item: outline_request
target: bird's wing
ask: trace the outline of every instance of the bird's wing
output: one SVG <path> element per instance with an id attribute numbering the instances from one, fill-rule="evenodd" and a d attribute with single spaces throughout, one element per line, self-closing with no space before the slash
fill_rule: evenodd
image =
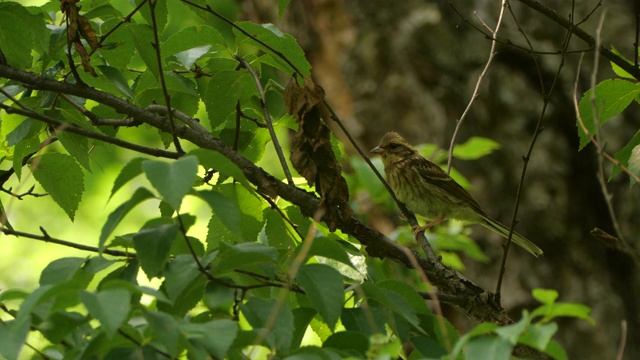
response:
<path id="1" fill-rule="evenodd" d="M 420 156 L 412 159 L 417 163 L 420 175 L 426 179 L 430 183 L 440 188 L 458 199 L 467 203 L 479 214 L 484 216 L 486 215 L 480 206 L 464 188 L 460 185 L 450 176 L 436 164 Z"/>

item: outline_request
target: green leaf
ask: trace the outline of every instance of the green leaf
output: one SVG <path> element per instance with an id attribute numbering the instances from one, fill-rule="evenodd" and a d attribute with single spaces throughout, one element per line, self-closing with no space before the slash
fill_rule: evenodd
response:
<path id="1" fill-rule="evenodd" d="M 552 357 L 553 359 L 558 360 L 565 360 L 569 359 L 563 347 L 555 341 L 551 340 L 548 345 L 544 352 Z"/>
<path id="2" fill-rule="evenodd" d="M 363 283 L 362 288 L 367 297 L 385 306 L 408 322 L 410 324 L 416 329 L 422 332 L 424 332 L 419 325 L 419 322 L 415 312 L 404 298 L 396 292 L 378 287 L 378 286 L 371 283 Z"/>
<path id="3" fill-rule="evenodd" d="M 344 283 L 341 274 L 336 270 L 328 265 L 320 264 L 307 264 L 301 267 L 296 277 L 296 279 L 304 290 L 311 303 L 328 325 L 330 329 L 334 329 L 341 312 L 344 299 Z"/>
<path id="4" fill-rule="evenodd" d="M 542 351 L 548 347 L 552 337 L 558 330 L 558 325 L 555 323 L 547 323 L 549 324 L 534 325 L 530 325 L 524 333 L 520 336 L 519 341 L 521 343 Z"/>
<path id="5" fill-rule="evenodd" d="M 278 256 L 277 252 L 275 249 L 259 243 L 248 242 L 232 245 L 228 245 L 222 242 L 223 248 L 218 255 L 212 264 L 213 273 L 217 276 L 238 268 L 242 268 L 246 269 L 249 265 L 265 263 L 268 264 L 275 264 Z"/>
<path id="6" fill-rule="evenodd" d="M 432 338 L 424 336 L 417 336 L 411 338 L 411 342 L 416 348 L 419 353 L 426 358 L 432 359 L 439 359 L 444 357 L 448 352 L 444 346 L 439 342 Z"/>
<path id="7" fill-rule="evenodd" d="M 157 25 L 157 29 L 159 37 L 163 32 L 167 23 L 168 15 L 167 1 L 157 0 L 153 0 L 153 4 L 155 4 L 154 15 L 155 13 L 155 20 Z M 152 26 L 152 18 L 150 8 L 151 5 L 148 3 L 140 9 L 140 13 L 147 23 L 148 25 Z M 142 4 L 143 0 L 135 0 L 136 5 Z M 152 37 L 148 39 L 154 39 Z"/>
<path id="8" fill-rule="evenodd" d="M 235 300 L 235 290 L 231 288 L 218 283 L 214 281 L 210 281 L 206 286 L 204 295 L 202 298 L 204 304 L 211 310 L 218 310 L 225 312 L 229 310 L 233 305 Z"/>
<path id="9" fill-rule="evenodd" d="M 369 349 L 369 339 L 363 333 L 352 331 L 342 331 L 332 334 L 323 344 L 323 348 L 332 348 L 348 352 L 354 352 L 364 357 Z"/>
<path id="10" fill-rule="evenodd" d="M 87 260 L 83 258 L 73 257 L 63 258 L 57 259 L 48 264 L 42 271 L 39 282 L 40 286 L 48 285 L 52 285 L 68 281 L 69 280 L 74 279 Z"/>
<path id="11" fill-rule="evenodd" d="M 0 5 L 0 45 L 9 65 L 21 69 L 26 69 L 31 68 L 32 62 L 32 49 L 41 54 L 43 54 L 47 46 L 49 38 L 49 34 L 42 16 L 31 14 L 26 8 L 15 2 L 2 2 Z"/>
<path id="12" fill-rule="evenodd" d="M 292 341 L 294 328 L 292 313 L 287 303 L 273 299 L 264 299 L 252 297 L 244 303 L 240 303 L 240 309 L 242 313 L 254 330 L 260 331 L 266 341 L 272 348 L 281 349 L 289 349 Z"/>
<path id="13" fill-rule="evenodd" d="M 612 67 L 612 69 L 616 75 L 622 78 L 633 80 L 635 80 L 635 78 L 626 71 L 624 70 L 618 65 L 611 61 L 610 63 Z M 611 48 L 612 52 L 625 61 L 629 64 L 633 66 L 633 62 L 628 59 L 615 48 L 616 47 L 611 46 Z"/>
<path id="14" fill-rule="evenodd" d="M 558 297 L 558 293 L 557 291 L 552 289 L 547 289 L 537 288 L 532 291 L 532 293 L 533 297 L 540 302 L 544 304 L 554 304 Z"/>
<path id="15" fill-rule="evenodd" d="M 406 283 L 394 280 L 384 280 L 376 283 L 376 285 L 382 289 L 385 289 L 393 292 L 397 294 L 406 300 L 417 313 L 424 314 L 431 314 L 431 312 L 427 306 L 424 299 L 418 294 L 414 288 Z"/>
<path id="16" fill-rule="evenodd" d="M 102 47 L 98 48 L 98 52 L 101 57 L 104 58 L 109 65 L 117 69 L 126 69 L 135 53 L 136 53 L 136 44 L 131 35 L 131 31 L 135 31 L 136 27 L 133 27 L 130 31 L 122 30 L 113 32 L 106 40 Z M 120 19 L 116 18 L 105 20 L 101 27 L 105 32 L 111 30 L 115 25 L 120 26 Z M 143 26 L 141 25 L 133 25 L 136 26 Z M 126 26 L 130 26 L 128 23 Z"/>
<path id="17" fill-rule="evenodd" d="M 295 239 L 292 233 L 293 232 L 285 222 L 280 214 L 272 209 L 267 208 L 263 211 L 266 223 L 265 226 L 265 233 L 269 245 L 277 249 L 288 249 L 295 246 Z"/>
<path id="18" fill-rule="evenodd" d="M 30 163 L 30 168 L 35 178 L 56 203 L 64 210 L 72 221 L 74 220 L 76 209 L 77 211 L 84 189 L 84 174 L 76 161 L 69 155 L 57 153 L 47 153 L 40 156 L 33 158 Z"/>
<path id="19" fill-rule="evenodd" d="M 150 326 L 155 336 L 155 342 L 161 344 L 172 357 L 176 357 L 179 353 L 179 344 L 181 336 L 180 329 L 176 320 L 170 315 L 160 312 L 150 311 L 143 307 L 142 311 Z"/>
<path id="20" fill-rule="evenodd" d="M 253 189 L 253 186 L 249 183 L 241 169 L 234 163 L 231 160 L 219 153 L 214 151 L 200 148 L 188 152 L 189 155 L 195 155 L 198 159 L 200 164 L 207 169 L 211 169 L 217 171 L 223 176 L 230 177 L 244 185 L 248 189 Z"/>
<path id="21" fill-rule="evenodd" d="M 142 163 L 142 169 L 153 186 L 160 194 L 164 200 L 172 206 L 174 210 L 178 211 L 184 197 L 191 189 L 197 176 L 198 164 L 198 159 L 194 156 L 185 156 L 173 162 L 169 163 L 161 161 L 149 160 Z"/>
<path id="22" fill-rule="evenodd" d="M 189 116 L 193 116 L 198 110 L 199 97 L 194 82 L 186 77 L 171 71 L 165 71 L 164 76 L 166 89 L 170 95 L 172 107 L 178 109 Z M 145 107 L 151 104 L 167 105 L 164 98 L 164 92 L 160 83 L 150 72 L 144 72 L 138 79 L 135 85 L 135 93 L 140 106 Z"/>
<path id="23" fill-rule="evenodd" d="M 75 332 L 77 334 L 85 333 L 90 331 L 89 327 L 87 324 L 91 318 L 76 312 L 58 311 L 50 315 L 42 322 L 38 326 L 38 331 L 42 333 L 46 338 L 48 340 L 53 343 L 60 343 L 66 337 Z"/>
<path id="24" fill-rule="evenodd" d="M 294 332 L 292 338 L 291 348 L 296 349 L 300 347 L 302 341 L 311 321 L 314 317 L 317 312 L 314 309 L 305 307 L 299 307 L 292 310 L 292 313 L 294 317 Z"/>
<path id="25" fill-rule="evenodd" d="M 562 303 L 558 303 L 547 305 L 543 305 L 532 312 L 531 317 L 542 316 L 542 322 L 548 322 L 557 317 L 572 317 L 582 319 L 595 326 L 595 321 L 590 316 L 591 309 L 587 306 L 575 303 Z"/>
<path id="26" fill-rule="evenodd" d="M 529 320 L 527 317 L 523 317 L 521 320 L 514 324 L 502 326 L 496 329 L 495 333 L 504 339 L 508 340 L 511 345 L 515 345 L 520 337 L 527 329 L 529 324 Z"/>
<path id="27" fill-rule="evenodd" d="M 130 304 L 131 298 L 130 293 L 123 289 L 110 289 L 99 292 L 95 294 L 90 292 L 84 291 L 80 293 L 80 298 L 88 310 L 90 314 L 100 322 L 109 337 L 113 337 L 129 316 L 131 308 Z"/>
<path id="28" fill-rule="evenodd" d="M 131 100 L 135 100 L 135 96 L 127 80 L 117 68 L 106 65 L 98 65 L 97 67 L 108 80 L 124 95 Z"/>
<path id="29" fill-rule="evenodd" d="M 187 339 L 199 342 L 203 347 L 207 349 L 208 354 L 215 358 L 222 359 L 226 357 L 228 351 L 236 337 L 239 329 L 236 322 L 226 319 L 215 320 L 204 323 L 196 324 L 192 323 L 181 326 L 182 331 L 186 334 Z"/>
<path id="30" fill-rule="evenodd" d="M 214 213 L 209 224 L 209 231 L 207 235 L 207 243 L 210 250 L 216 247 L 219 242 L 251 242 L 256 240 L 264 225 L 264 222 L 262 210 L 265 206 L 264 202 L 254 193 L 237 184 L 223 184 L 215 187 L 216 191 L 200 191 L 195 194 L 201 198 L 209 204 Z"/>
<path id="31" fill-rule="evenodd" d="M 500 144 L 490 139 L 481 137 L 472 137 L 464 143 L 459 145 L 455 145 L 453 154 L 455 158 L 465 160 L 474 160 L 485 156 L 490 154 L 494 151 L 500 148 Z"/>
<path id="32" fill-rule="evenodd" d="M 156 58 L 155 52 L 151 44 L 151 39 L 153 39 L 153 31 L 151 26 L 140 24 L 132 24 L 130 23 L 126 25 L 130 34 L 129 41 L 132 41 L 138 54 L 142 59 L 146 65 L 148 70 L 157 78 L 159 77 L 159 65 Z"/>
<path id="33" fill-rule="evenodd" d="M 89 155 L 92 145 L 88 138 L 84 136 L 77 135 L 66 131 L 60 131 L 56 135 L 60 142 L 71 156 L 82 166 L 89 172 L 91 172 L 91 168 L 89 159 Z"/>
<path id="34" fill-rule="evenodd" d="M 103 226 L 99 240 L 99 248 L 101 252 L 104 248 L 106 240 L 115 228 L 131 209 L 132 209 L 141 202 L 150 198 L 154 198 L 154 196 L 147 188 L 138 188 L 131 198 L 122 204 L 108 216 L 107 220 Z"/>
<path id="35" fill-rule="evenodd" d="M 218 45 L 213 49 L 219 49 L 226 48 L 226 44 L 224 39 L 217 29 L 210 26 L 192 26 L 181 29 L 177 32 L 171 35 L 161 46 L 161 54 L 165 59 L 173 55 L 193 49 L 208 46 L 208 50 L 212 45 Z M 191 66 L 184 66 L 188 68 Z"/>
<path id="36" fill-rule="evenodd" d="M 282 54 L 300 71 L 303 76 L 311 76 L 311 66 L 306 59 L 304 52 L 293 36 L 283 33 L 274 24 L 266 24 L 260 25 L 247 21 L 235 22 L 238 26 Z M 234 28 L 234 32 L 238 38 L 238 44 L 245 42 L 259 48 L 268 54 L 280 65 L 279 68 L 289 74 L 293 74 L 294 70 L 285 62 L 270 50 L 259 44 L 253 40 L 250 40 Z"/>
<path id="37" fill-rule="evenodd" d="M 18 359 L 19 357 L 20 351 L 24 344 L 27 336 L 30 330 L 30 318 L 26 318 L 21 321 L 13 320 L 4 321 L 0 322 L 0 354 L 3 358 L 10 359 Z"/>
<path id="38" fill-rule="evenodd" d="M 357 331 L 366 335 L 367 336 L 372 336 L 376 334 L 385 332 L 385 309 L 381 306 L 377 304 L 370 304 L 365 308 L 361 307 L 353 308 L 346 308 L 342 309 L 341 318 L 341 322 L 347 331 Z"/>
<path id="39" fill-rule="evenodd" d="M 284 13 L 284 12 L 288 6 L 290 0 L 278 0 L 278 15 L 280 19 Z"/>
<path id="40" fill-rule="evenodd" d="M 311 246 L 307 255 L 307 257 L 316 256 L 320 256 L 335 260 L 347 265 L 355 269 L 356 269 L 344 248 L 334 238 L 338 237 L 330 233 L 329 237 L 322 236 L 314 238 Z M 303 244 L 299 244 L 299 249 L 302 248 Z"/>
<path id="41" fill-rule="evenodd" d="M 187 254 L 176 256 L 173 260 L 167 263 L 167 268 L 165 271 L 165 280 L 163 284 L 166 290 L 168 296 L 171 301 L 175 301 L 189 284 L 201 274 L 196 263 L 192 255 Z M 205 266 L 209 264 L 202 264 Z"/>
<path id="42" fill-rule="evenodd" d="M 639 164 L 637 158 L 638 155 L 632 156 L 638 153 L 637 145 L 640 145 L 640 131 L 638 131 L 633 137 L 623 148 L 616 152 L 615 157 L 621 164 L 625 166 L 631 171 L 637 175 L 640 176 Z M 614 165 L 612 172 L 608 180 L 610 180 L 616 175 L 621 172 L 621 168 Z"/>
<path id="43" fill-rule="evenodd" d="M 33 137 L 20 142 L 16 144 L 14 149 L 13 168 L 15 172 L 18 179 L 21 179 L 21 174 L 23 166 L 23 159 L 28 155 L 36 152 L 39 150 L 40 142 L 37 137 Z"/>
<path id="44" fill-rule="evenodd" d="M 163 224 L 161 225 L 143 229 L 136 233 L 133 238 L 135 250 L 141 266 L 149 279 L 160 276 L 165 264 L 168 260 L 172 244 L 178 233 L 178 224 Z"/>
<path id="45" fill-rule="evenodd" d="M 626 80 L 617 79 L 606 80 L 596 85 L 595 89 L 591 89 L 584 94 L 579 104 L 579 109 L 580 117 L 577 122 L 578 133 L 580 137 L 580 144 L 579 149 L 583 148 L 590 142 L 590 137 L 595 135 L 600 126 L 604 125 L 608 120 L 622 112 L 640 93 L 640 85 Z M 592 101 L 592 96 L 595 90 L 595 101 Z M 594 106 L 597 110 L 594 114 Z"/>
<path id="46" fill-rule="evenodd" d="M 251 75 L 245 68 L 235 71 L 221 71 L 217 73 L 212 77 L 208 79 L 202 78 L 198 80 L 198 89 L 206 108 L 212 129 L 214 129 L 224 122 L 230 114 L 234 112 L 237 103 L 247 101 L 253 96 L 257 94 L 257 88 Z"/>
<path id="47" fill-rule="evenodd" d="M 142 173 L 142 168 L 141 166 L 142 162 L 146 161 L 147 159 L 139 157 L 133 159 L 126 164 L 122 169 L 115 180 L 110 194 L 109 199 L 123 186 L 129 181 L 137 176 Z"/>
<path id="48" fill-rule="evenodd" d="M 511 354 L 513 347 L 508 340 L 495 336 L 487 336 L 472 338 L 468 343 L 465 358 L 467 360 L 476 360 L 474 359 L 483 360 L 489 359 L 496 360 L 502 360 L 500 359 L 508 360 L 511 358 Z"/>

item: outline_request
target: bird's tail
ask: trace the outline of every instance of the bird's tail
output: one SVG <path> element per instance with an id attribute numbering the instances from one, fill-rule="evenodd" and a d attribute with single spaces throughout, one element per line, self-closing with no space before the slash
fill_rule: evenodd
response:
<path id="1" fill-rule="evenodd" d="M 542 250 L 532 242 L 525 238 L 525 237 L 514 231 L 512 235 L 512 241 L 536 257 L 537 257 L 543 254 Z M 509 228 L 498 222 L 488 217 L 484 216 L 483 217 L 485 221 L 481 223 L 482 225 L 506 238 L 508 237 L 509 232 Z"/>

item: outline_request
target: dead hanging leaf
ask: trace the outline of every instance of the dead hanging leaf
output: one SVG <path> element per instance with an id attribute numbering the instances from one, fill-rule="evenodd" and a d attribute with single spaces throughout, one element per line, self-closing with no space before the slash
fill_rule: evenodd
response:
<path id="1" fill-rule="evenodd" d="M 80 35 L 84 38 L 93 50 L 97 49 L 100 45 L 95 32 L 92 28 L 88 20 L 83 16 L 79 14 L 79 8 L 77 4 L 79 0 L 61 0 L 61 11 L 67 18 L 67 36 L 69 45 L 73 44 L 77 52 L 80 54 L 84 71 L 91 73 L 91 75 L 95 77 L 97 75 L 94 69 L 90 64 L 90 57 L 80 39 Z"/>
<path id="2" fill-rule="evenodd" d="M 299 127 L 291 142 L 291 162 L 293 166 L 307 181 L 309 185 L 315 187 L 321 198 L 320 206 L 325 213 L 325 220 L 330 230 L 335 231 L 337 220 L 351 217 L 352 211 L 348 203 L 349 197 L 346 181 L 341 174 L 341 167 L 333 152 L 330 141 L 330 131 L 322 119 L 329 119 L 330 115 L 323 103 L 324 91 L 319 85 L 314 84 L 310 78 L 304 78 L 304 86 L 300 86 L 295 79 L 291 80 L 285 90 L 284 99 L 289 113 L 296 118 Z"/>

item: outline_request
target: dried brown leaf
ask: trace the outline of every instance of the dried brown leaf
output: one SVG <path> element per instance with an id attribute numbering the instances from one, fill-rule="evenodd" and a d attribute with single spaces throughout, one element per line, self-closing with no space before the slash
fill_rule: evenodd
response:
<path id="1" fill-rule="evenodd" d="M 97 38 L 96 32 L 92 29 L 91 25 L 87 19 L 83 16 L 78 16 L 77 19 L 79 25 L 79 29 L 80 35 L 87 41 L 91 48 L 95 50 L 99 47 L 99 42 Z"/>
<path id="2" fill-rule="evenodd" d="M 306 179 L 310 186 L 314 185 L 321 198 L 320 206 L 325 212 L 324 219 L 331 231 L 335 230 L 337 220 L 351 217 L 352 210 L 348 204 L 349 196 L 346 182 L 341 174 L 341 167 L 332 150 L 330 139 L 330 131 L 322 119 L 329 119 L 328 111 L 323 103 L 324 91 L 319 85 L 314 84 L 311 79 L 304 78 L 304 86 L 300 86 L 293 78 L 286 87 L 284 97 L 288 112 L 296 118 L 299 127 L 291 142 L 291 163 L 298 173 Z"/>

